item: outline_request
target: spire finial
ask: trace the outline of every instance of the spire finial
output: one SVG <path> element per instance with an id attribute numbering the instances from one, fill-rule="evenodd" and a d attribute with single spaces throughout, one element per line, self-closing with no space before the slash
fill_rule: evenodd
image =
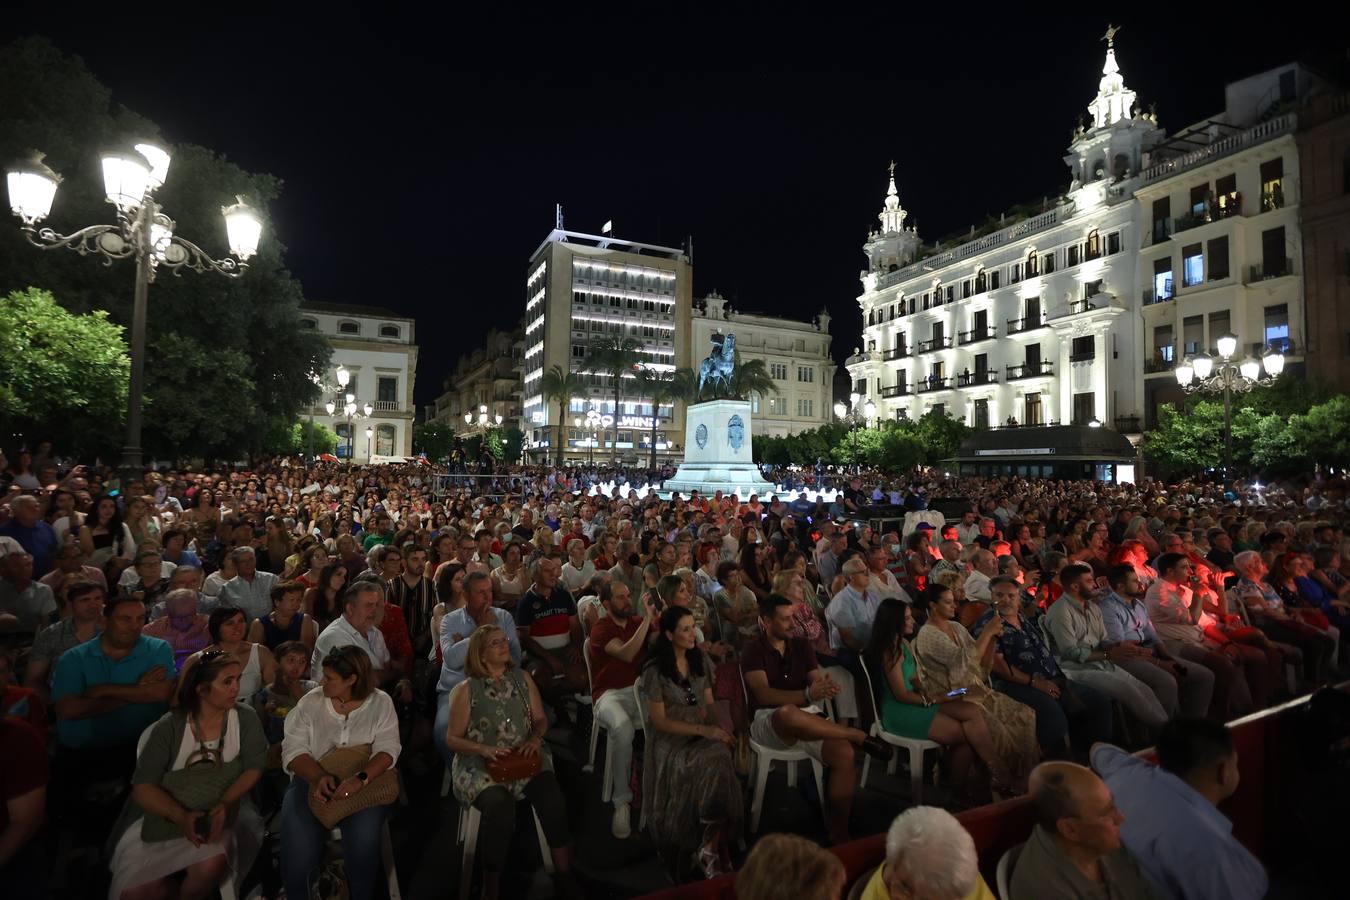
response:
<path id="1" fill-rule="evenodd" d="M 1122 29 L 1122 26 L 1116 26 L 1109 24 L 1101 40 L 1105 40 L 1108 44 L 1108 49 L 1113 49 L 1114 43 L 1114 38 L 1115 34 Z"/>
<path id="2" fill-rule="evenodd" d="M 892 179 L 894 177 L 895 165 L 896 165 L 894 160 L 892 160 L 889 165 L 889 174 Z"/>

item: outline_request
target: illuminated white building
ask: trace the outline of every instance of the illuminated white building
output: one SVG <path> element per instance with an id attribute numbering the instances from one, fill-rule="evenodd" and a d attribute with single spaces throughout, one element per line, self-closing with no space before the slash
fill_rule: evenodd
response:
<path id="1" fill-rule="evenodd" d="M 976 426 L 1122 423 L 1124 431 L 1142 412 L 1136 316 L 1138 225 L 1130 187 L 1145 164 L 1147 150 L 1164 138 L 1153 116 L 1136 111 L 1136 95 L 1126 87 L 1110 45 L 1096 96 L 1088 107 L 1091 121 L 1078 127 L 1064 160 L 1071 172 L 1068 192 L 1033 209 L 1021 209 L 963 241 L 925 248 L 900 201 L 893 170 L 879 224 L 864 246 L 870 264 L 862 279 L 863 344 L 846 363 L 855 391 L 876 403 L 878 418 L 917 417 L 935 409 Z"/>
<path id="2" fill-rule="evenodd" d="M 401 460 L 412 455 L 412 434 L 415 409 L 413 401 L 418 351 L 414 320 L 386 309 L 360 305 L 308 303 L 300 308 L 300 327 L 321 332 L 333 350 L 325 382 L 336 388 L 338 367 L 348 372 L 348 383 L 340 393 L 320 397 L 313 410 L 314 420 L 331 426 L 339 436 L 338 454 L 345 458 L 348 451 L 356 462 Z M 341 414 L 348 394 L 358 413 L 352 420 Z M 335 414 L 328 414 L 325 403 L 335 401 Z M 363 412 L 368 404 L 372 410 L 368 419 Z"/>
<path id="3" fill-rule="evenodd" d="M 689 323 L 692 294 L 692 266 L 685 250 L 564 230 L 559 210 L 557 225 L 531 256 L 526 272 L 522 412 L 527 452 L 534 460 L 552 459 L 558 412 L 557 401 L 545 402 L 539 390 L 541 377 L 554 366 L 583 375 L 586 388 L 572 399 L 563 418 L 567 460 L 581 460 L 593 453 L 597 461 L 612 459 L 616 444 L 621 460 L 646 460 L 650 451 L 652 415 L 658 415 L 657 456 L 678 456 L 683 442 L 683 410 L 666 404 L 654 413 L 649 400 L 639 396 L 632 377 L 623 377 L 618 411 L 614 409 L 614 387 L 609 376 L 583 371 L 592 347 L 609 338 L 625 337 L 641 344 L 641 364 L 662 372 L 689 365 Z M 598 427 L 575 427 L 572 422 L 591 414 Z"/>
<path id="4" fill-rule="evenodd" d="M 737 350 L 741 363 L 762 358 L 779 391 L 766 397 L 751 396 L 752 426 L 754 435 L 784 436 L 817 427 L 831 420 L 832 384 L 836 367 L 830 355 L 830 316 L 823 310 L 813 321 L 804 322 L 757 313 L 738 311 L 730 307 L 726 299 L 715 292 L 692 306 L 690 358 L 695 365 L 712 350 L 712 336 L 735 333 Z"/>

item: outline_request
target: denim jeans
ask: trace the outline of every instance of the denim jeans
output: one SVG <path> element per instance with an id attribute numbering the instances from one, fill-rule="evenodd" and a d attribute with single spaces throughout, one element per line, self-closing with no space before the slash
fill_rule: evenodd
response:
<path id="1" fill-rule="evenodd" d="M 309 886 L 321 862 L 328 832 L 314 816 L 308 804 L 309 783 L 294 776 L 284 798 L 282 810 L 281 859 L 282 880 L 288 897 L 305 898 L 310 896 Z M 343 856 L 351 900 L 367 900 L 374 896 L 375 882 L 381 870 L 382 831 L 390 806 L 382 805 L 365 808 L 347 817 L 338 824 L 342 836 Z"/>

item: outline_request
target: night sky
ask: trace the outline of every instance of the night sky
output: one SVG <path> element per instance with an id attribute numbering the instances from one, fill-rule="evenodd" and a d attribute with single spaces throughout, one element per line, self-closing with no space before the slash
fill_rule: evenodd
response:
<path id="1" fill-rule="evenodd" d="M 119 102 L 157 121 L 168 140 L 206 145 L 250 170 L 271 172 L 286 182 L 272 216 L 290 268 L 312 301 L 382 305 L 416 317 L 420 350 L 416 400 L 430 403 L 459 355 L 476 347 L 487 327 L 512 328 L 522 314 L 524 264 L 553 225 L 554 203 L 562 203 L 568 229 L 596 233 L 608 218 L 621 238 L 679 246 L 692 235 L 696 298 L 716 288 L 740 308 L 808 319 L 825 306 L 833 316 L 834 356 L 841 362 L 859 342 L 861 245 L 882 206 L 888 161 L 895 158 L 900 196 L 927 243 L 1068 186 L 1063 156 L 1075 122 L 1095 93 L 1105 49 L 1105 19 L 1034 11 L 996 20 L 965 4 L 949 19 L 914 20 L 901 6 L 850 21 L 822 22 L 793 4 L 756 7 L 755 16 L 689 22 L 677 6 L 657 18 L 612 20 L 600 6 L 548 7 L 556 18 L 499 4 L 489 20 L 448 3 L 440 13 L 398 4 L 327 4 L 312 11 L 239 15 L 240 5 L 149 5 L 135 30 L 108 23 L 128 10 L 91 5 L 84 17 L 56 4 L 33 5 L 0 19 L 0 42 L 34 32 L 81 56 Z M 1166 8 L 1118 17 L 1117 56 L 1126 81 L 1169 133 L 1223 110 L 1223 83 L 1296 59 L 1343 65 L 1346 41 L 1330 22 L 1260 21 L 1234 4 L 1187 23 Z"/>

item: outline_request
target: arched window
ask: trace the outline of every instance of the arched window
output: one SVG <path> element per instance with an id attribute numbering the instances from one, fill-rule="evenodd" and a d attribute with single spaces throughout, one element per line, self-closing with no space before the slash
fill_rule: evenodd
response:
<path id="1" fill-rule="evenodd" d="M 1095 228 L 1089 234 L 1087 240 L 1085 258 L 1089 260 L 1098 258 L 1101 254 L 1101 245 L 1099 233 Z"/>
<path id="2" fill-rule="evenodd" d="M 376 427 L 374 453 L 379 456 L 395 456 L 395 441 L 396 431 L 394 426 L 387 424 L 381 424 Z"/>
<path id="3" fill-rule="evenodd" d="M 304 329 L 312 330 L 317 328 L 317 323 L 314 319 L 302 318 L 300 321 L 300 326 Z"/>
<path id="4" fill-rule="evenodd" d="M 1025 267 L 1025 275 L 1028 277 L 1036 276 L 1038 273 L 1038 259 L 1034 248 L 1028 252 Z"/>
<path id="5" fill-rule="evenodd" d="M 976 294 L 983 293 L 987 290 L 987 274 L 982 270 L 975 276 L 975 282 L 974 291 Z"/>
<path id="6" fill-rule="evenodd" d="M 352 321 L 344 321 L 339 323 L 338 328 L 338 333 L 343 334 L 360 334 L 360 327 L 359 323 Z"/>
<path id="7" fill-rule="evenodd" d="M 398 338 L 401 336 L 401 331 L 398 325 L 383 324 L 380 329 L 380 333 L 381 337 Z"/>

